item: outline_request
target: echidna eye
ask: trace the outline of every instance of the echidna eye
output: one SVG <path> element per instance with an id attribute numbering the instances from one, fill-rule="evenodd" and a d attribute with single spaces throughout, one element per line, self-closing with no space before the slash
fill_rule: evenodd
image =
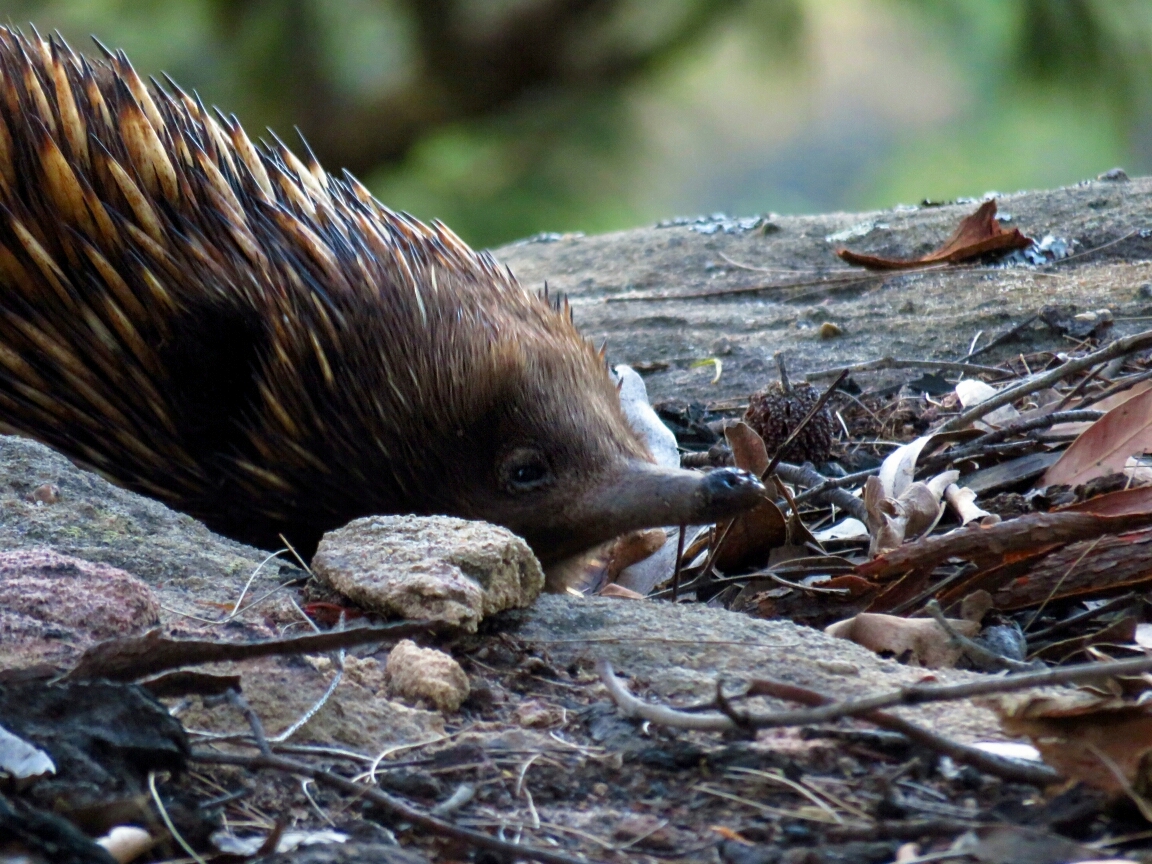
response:
<path id="1" fill-rule="evenodd" d="M 522 492 L 540 488 L 551 483 L 552 473 L 546 460 L 540 452 L 532 448 L 517 448 L 503 458 L 500 472 L 502 483 L 510 492 Z"/>

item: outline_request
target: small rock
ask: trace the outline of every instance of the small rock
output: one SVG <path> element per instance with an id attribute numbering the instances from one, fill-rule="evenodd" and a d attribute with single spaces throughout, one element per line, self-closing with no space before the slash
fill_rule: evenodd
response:
<path id="1" fill-rule="evenodd" d="M 1125 182 L 1129 180 L 1129 177 L 1124 169 L 1120 167 L 1115 167 L 1098 175 L 1097 179 L 1101 181 L 1120 182 Z"/>
<path id="2" fill-rule="evenodd" d="M 148 586 L 123 570 L 63 555 L 48 549 L 0 551 L 0 632 L 3 636 L 0 666 L 27 666 L 39 662 L 62 663 L 75 657 L 92 644 L 104 639 L 137 633 L 157 622 L 161 608 Z"/>
<path id="3" fill-rule="evenodd" d="M 324 536 L 312 561 L 313 572 L 342 594 L 369 610 L 407 618 L 442 621 L 475 633 L 480 619 L 503 610 L 529 606 L 545 585 L 542 569 L 526 542 L 506 529 L 485 523 L 451 517 L 375 516 L 356 520 Z"/>
<path id="4" fill-rule="evenodd" d="M 566 712 L 564 708 L 536 699 L 530 699 L 518 704 L 513 713 L 516 722 L 523 727 L 538 728 L 551 728 L 562 725 L 566 718 Z"/>
<path id="5" fill-rule="evenodd" d="M 819 326 L 819 335 L 821 339 L 829 339 L 836 338 L 843 335 L 843 329 L 838 325 L 830 321 L 826 321 Z"/>
<path id="6" fill-rule="evenodd" d="M 28 497 L 29 501 L 36 504 L 55 504 L 59 499 L 59 489 L 55 484 L 46 483 L 39 486 L 30 493 Z"/>
<path id="7" fill-rule="evenodd" d="M 451 656 L 438 650 L 421 648 L 410 640 L 402 640 L 390 651 L 384 670 L 384 677 L 389 695 L 414 705 L 422 704 L 446 713 L 455 712 L 467 697 L 470 690 L 467 674 Z"/>

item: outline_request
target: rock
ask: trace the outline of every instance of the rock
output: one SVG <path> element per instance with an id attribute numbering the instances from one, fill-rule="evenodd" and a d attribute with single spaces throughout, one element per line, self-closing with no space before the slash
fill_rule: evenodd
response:
<path id="1" fill-rule="evenodd" d="M 470 687 L 467 675 L 457 662 L 449 655 L 436 649 L 421 648 L 410 640 L 402 640 L 390 651 L 384 671 L 385 679 L 389 695 L 414 705 L 425 705 L 447 713 L 455 712 L 469 695 Z"/>
<path id="2" fill-rule="evenodd" d="M 481 618 L 503 610 L 528 606 L 540 594 L 544 584 L 543 570 L 526 543 L 508 530 L 489 524 L 450 517 L 376 516 L 354 520 L 346 526 L 323 536 L 312 562 L 312 571 L 342 594 L 369 610 L 405 618 L 444 621 L 474 633 Z"/>
<path id="3" fill-rule="evenodd" d="M 713 700 L 718 677 L 735 693 L 739 682 L 763 676 L 804 686 L 838 699 L 876 695 L 923 681 L 925 670 L 885 659 L 856 644 L 785 620 L 765 620 L 710 607 L 648 601 L 625 603 L 614 599 L 544 594 L 530 609 L 505 613 L 497 621 L 508 635 L 547 652 L 551 663 L 561 668 L 577 667 L 590 670 L 598 658 L 609 660 L 618 674 L 641 683 L 644 691 L 679 706 Z M 967 702 L 945 702 L 893 709 L 895 713 L 950 738 L 968 743 L 1001 738 L 998 719 L 989 709 Z M 798 730 L 773 730 L 761 733 L 760 743 L 768 747 L 802 746 Z M 944 669 L 932 671 L 934 683 L 959 683 L 987 679 L 978 673 Z M 757 709 L 796 707 L 788 702 L 751 700 Z"/>
<path id="4" fill-rule="evenodd" d="M 161 606 L 146 584 L 120 569 L 67 556 L 43 548 L 0 552 L 0 668 L 26 667 L 42 663 L 61 665 L 77 658 L 83 650 L 104 639 L 135 634 L 157 623 Z"/>
<path id="5" fill-rule="evenodd" d="M 207 604 L 227 605 L 235 602 L 254 571 L 260 569 L 246 596 L 250 599 L 266 594 L 284 581 L 306 575 L 288 562 L 270 561 L 261 566 L 268 554 L 214 534 L 199 522 L 160 503 L 115 486 L 38 442 L 15 436 L 0 436 L 0 549 L 46 548 L 67 556 L 120 568 L 147 584 L 165 608 L 193 610 L 206 617 Z M 299 617 L 282 593 L 262 602 L 247 618 L 256 614 L 276 620 L 299 621 Z M 161 622 L 179 617 L 161 610 Z"/>
<path id="6" fill-rule="evenodd" d="M 941 268 L 931 272 L 871 274 L 843 263 L 834 252 L 839 245 L 870 254 L 911 257 L 938 246 L 981 202 L 969 199 L 944 206 L 906 207 L 874 212 L 772 217 L 772 234 L 757 230 L 705 233 L 691 220 L 670 220 L 664 225 L 583 237 L 566 237 L 550 244 L 511 244 L 493 251 L 527 288 L 565 294 L 578 327 L 596 344 L 607 340 L 610 361 L 646 370 L 644 385 L 654 403 L 672 399 L 706 403 L 743 399 L 774 377 L 772 355 L 783 350 L 797 381 L 809 372 L 888 356 L 955 360 L 966 355 L 974 335 L 981 330 L 986 340 L 1033 315 L 1046 303 L 1073 303 L 1085 308 L 1111 307 L 1117 316 L 1117 336 L 1143 329 L 1147 322 L 1118 320 L 1123 316 L 1140 316 L 1141 304 L 1130 299 L 1136 286 L 1149 281 L 1145 262 L 1152 253 L 1152 237 L 1145 229 L 1152 193 L 1152 178 L 1139 177 L 1123 183 L 1120 174 L 1107 171 L 1104 179 L 1060 189 L 1001 195 L 999 209 L 1028 236 L 1073 242 L 1076 258 L 1038 272 L 1022 260 L 994 273 L 982 267 Z M 1068 350 L 1060 336 L 1046 330 L 1021 333 L 1022 343 L 1009 343 L 975 362 L 983 363 L 1023 351 Z M 917 371 L 899 370 L 853 377 L 868 384 L 916 377 Z M 729 340 L 718 382 L 714 364 L 700 365 L 722 336 Z M 818 339 L 819 324 L 831 320 L 844 332 L 838 339 Z M 864 235 L 841 241 L 835 235 L 859 225 L 870 226 Z M 819 319 L 802 315 L 801 308 L 821 307 Z M 715 267 L 723 259 L 743 266 Z M 820 284 L 820 279 L 858 280 Z M 910 301 L 914 312 L 900 312 Z"/>

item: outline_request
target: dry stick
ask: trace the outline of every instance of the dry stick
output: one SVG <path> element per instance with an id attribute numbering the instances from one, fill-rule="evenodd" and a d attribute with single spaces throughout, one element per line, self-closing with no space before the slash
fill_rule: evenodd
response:
<path id="1" fill-rule="evenodd" d="M 677 602 L 683 563 L 683 559 L 685 542 L 686 525 L 680 525 L 677 544 L 677 549 L 671 591 L 671 598 L 672 602 Z"/>
<path id="2" fill-rule="evenodd" d="M 843 491 L 843 487 L 850 486 L 871 476 L 878 474 L 881 466 L 875 467 L 837 478 L 826 478 L 811 469 L 812 480 L 821 479 L 805 491 L 796 497 L 796 503 L 800 504 L 827 495 L 829 500 L 835 503 L 843 509 L 849 509 L 846 505 L 846 500 L 832 497 L 835 492 L 839 491 L 855 501 L 861 501 L 849 493 Z M 806 482 L 802 480 L 792 481 L 781 469 L 786 468 L 808 471 L 809 469 L 792 466 L 786 466 L 782 463 L 779 467 L 780 475 L 789 482 Z"/>
<path id="3" fill-rule="evenodd" d="M 1028 636 L 1029 643 L 1040 643 L 1081 624 L 1123 607 L 1134 605 L 1138 600 L 1135 592 L 1130 592 L 1113 599 L 1102 605 L 1073 615 L 1046 628 L 1034 632 Z"/>
<path id="4" fill-rule="evenodd" d="M 579 859 L 550 851 L 500 840 L 485 834 L 458 826 L 430 815 L 379 789 L 355 782 L 323 769 L 279 756 L 260 755 L 252 756 L 194 751 L 191 756 L 192 761 L 204 764 L 235 765 L 251 769 L 264 768 L 312 778 L 318 783 L 354 796 L 365 798 L 396 816 L 435 834 L 460 840 L 477 847 L 505 854 L 513 858 L 538 861 L 544 864 L 588 864 L 587 859 Z"/>
<path id="5" fill-rule="evenodd" d="M 1078 409 L 1068 411 L 1056 412 L 1038 417 L 1021 420 L 997 430 L 990 431 L 967 444 L 926 460 L 921 467 L 928 468 L 981 454 L 981 448 L 1000 442 L 1015 435 L 1050 427 L 1057 424 L 1067 422 L 1088 422 L 1100 419 L 1104 412 Z"/>
<path id="6" fill-rule="evenodd" d="M 1010 340 L 1015 337 L 1024 329 L 1038 320 L 1039 315 L 1032 315 L 1007 331 L 995 337 L 985 346 L 976 350 L 970 350 L 959 362 L 966 362 L 979 355 L 987 352 L 993 348 Z"/>
<path id="7" fill-rule="evenodd" d="M 772 728 L 809 723 L 817 723 L 848 716 L 856 716 L 874 710 L 903 705 L 913 705 L 939 701 L 953 701 L 977 696 L 1018 691 L 1024 689 L 1094 681 L 1111 677 L 1139 674 L 1152 669 L 1152 656 L 1119 661 L 1081 664 L 1038 672 L 1027 673 L 954 685 L 921 685 L 909 687 L 876 696 L 844 701 L 808 711 L 772 712 L 749 716 L 749 722 L 758 728 Z"/>
<path id="8" fill-rule="evenodd" d="M 946 633 L 952 646 L 958 647 L 969 660 L 982 671 L 988 672 L 1005 670 L 1019 672 L 1029 671 L 1034 668 L 1032 664 L 1016 660 L 990 650 L 974 640 L 956 631 L 946 617 L 938 601 L 932 599 L 926 605 L 926 611 Z"/>
<path id="9" fill-rule="evenodd" d="M 946 739 L 901 718 L 873 709 L 861 713 L 865 720 L 881 727 L 901 732 L 913 740 L 951 757 L 956 761 L 974 766 L 991 774 L 1015 781 L 1046 785 L 1059 779 L 1059 775 L 1048 766 L 1020 764 Z M 602 681 L 623 715 L 671 727 L 702 731 L 725 732 L 761 728 L 749 714 L 743 714 L 739 720 L 725 713 L 689 713 L 641 700 L 629 692 L 607 661 L 599 660 L 597 669 Z M 838 705 L 821 694 L 804 688 L 765 679 L 753 682 L 751 695 L 767 695 L 821 707 L 790 713 L 803 714 Z"/>
<path id="10" fill-rule="evenodd" d="M 794 498 L 797 506 L 808 500 L 821 497 L 863 522 L 867 512 L 862 500 L 841 488 L 878 473 L 880 467 L 839 478 L 827 478 L 809 466 L 797 466 L 782 462 L 777 465 L 776 470 L 779 477 L 791 484 L 812 487 Z"/>
<path id="11" fill-rule="evenodd" d="M 1152 378 L 1152 369 L 1117 380 L 1113 385 L 1098 393 L 1087 396 L 1078 404 L 1078 409 L 1083 409 L 1090 405 L 1095 404 L 1116 394 L 1131 388 L 1136 384 Z"/>
<path id="12" fill-rule="evenodd" d="M 1111 359 L 1152 347 L 1152 330 L 1117 339 L 1102 349 L 1074 360 L 1069 360 L 1054 369 L 1031 378 L 1013 387 L 1009 387 L 986 400 L 961 413 L 936 430 L 937 433 L 954 431 L 963 428 L 999 407 L 1009 404 L 1019 398 L 1054 384 L 1070 375 Z"/>
<path id="13" fill-rule="evenodd" d="M 901 733 L 911 740 L 937 752 L 950 757 L 957 762 L 970 765 L 989 774 L 1014 782 L 1047 785 L 1060 779 L 1060 775 L 1052 768 L 1042 763 L 1034 763 L 1007 758 L 947 739 L 907 720 L 886 712 L 877 711 L 864 715 L 863 719 L 879 727 Z M 763 695 L 813 706 L 831 704 L 830 698 L 816 691 L 790 684 L 769 679 L 756 679 L 748 695 Z"/>
<path id="14" fill-rule="evenodd" d="M 833 377 L 842 373 L 849 373 L 897 369 L 911 369 L 922 368 L 962 372 L 970 374 L 991 374 L 1002 376 L 1010 374 L 1003 368 L 958 362 L 892 358 L 886 357 L 880 359 L 807 373 L 804 380 L 810 381 Z"/>

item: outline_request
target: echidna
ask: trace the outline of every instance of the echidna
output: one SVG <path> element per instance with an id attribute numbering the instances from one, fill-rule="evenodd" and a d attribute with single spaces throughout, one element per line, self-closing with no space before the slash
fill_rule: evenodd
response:
<path id="1" fill-rule="evenodd" d="M 308 553 L 324 532 L 363 514 L 446 514 L 492 521 L 523 535 L 546 563 L 631 529 L 725 518 L 754 503 L 764 491 L 752 477 L 728 470 L 706 475 L 658 468 L 627 425 L 601 355 L 580 337 L 567 313 L 524 289 L 486 253 L 477 254 L 441 223 L 426 224 L 382 206 L 353 176 L 329 176 L 311 154 L 301 160 L 279 141 L 255 146 L 234 118 L 214 113 L 174 84 L 145 86 L 121 51 L 95 61 L 73 53 L 64 42 L 0 27 L 0 430 L 34 436 L 123 486 L 158 498 L 229 536 L 268 548 L 282 535 Z"/>

